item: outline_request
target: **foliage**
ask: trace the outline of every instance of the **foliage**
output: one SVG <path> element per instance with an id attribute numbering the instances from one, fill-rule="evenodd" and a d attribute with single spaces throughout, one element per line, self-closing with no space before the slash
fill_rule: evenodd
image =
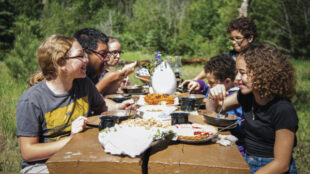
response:
<path id="1" fill-rule="evenodd" d="M 32 74 L 32 72 L 38 69 L 35 57 L 36 50 L 39 45 L 39 40 L 37 37 L 38 29 L 39 25 L 39 21 L 31 20 L 22 14 L 14 24 L 14 29 L 17 34 L 14 43 L 14 48 L 7 57 L 5 61 L 13 77 L 18 78 L 25 80 Z"/>
<path id="2" fill-rule="evenodd" d="M 17 137 L 16 134 L 16 121 L 15 112 L 16 106 L 18 99 L 27 86 L 25 82 L 21 80 L 16 80 L 11 77 L 8 69 L 3 62 L 0 62 L 0 73 L 2 77 L 0 81 L 0 123 L 0 171 L 11 171 L 18 172 L 20 169 L 21 160 Z"/>
<path id="3" fill-rule="evenodd" d="M 268 43 L 278 47 L 278 48 L 294 57 L 301 59 L 309 59 L 310 55 L 310 4 L 308 0 L 298 0 L 294 1 L 288 0 L 264 0 L 266 1 L 252 0 L 250 6 L 250 17 L 252 17 L 258 25 L 259 39 L 262 42 Z"/>

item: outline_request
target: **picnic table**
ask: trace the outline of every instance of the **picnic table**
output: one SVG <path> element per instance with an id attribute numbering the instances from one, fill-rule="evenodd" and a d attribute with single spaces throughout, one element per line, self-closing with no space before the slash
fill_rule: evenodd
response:
<path id="1" fill-rule="evenodd" d="M 251 172 L 249 167 L 239 152 L 236 145 L 228 146 L 222 146 L 218 144 L 210 143 L 200 144 L 202 145 L 193 144 L 173 143 L 161 148 L 151 148 L 138 157 L 132 158 L 125 156 L 118 156 L 105 153 L 103 148 L 98 140 L 98 128 L 88 128 L 87 130 L 74 136 L 67 144 L 67 145 L 50 158 L 46 163 L 50 173 L 85 173 L 90 174 L 101 173 L 110 174 L 135 173 L 148 173 L 152 174 L 175 173 L 219 173 L 246 174 Z M 189 121 L 202 124 L 203 122 L 202 116 L 196 116 L 190 116 Z"/>

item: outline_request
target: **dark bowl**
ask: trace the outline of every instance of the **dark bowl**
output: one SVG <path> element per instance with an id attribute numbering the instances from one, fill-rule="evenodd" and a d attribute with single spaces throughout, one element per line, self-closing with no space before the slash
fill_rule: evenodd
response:
<path id="1" fill-rule="evenodd" d="M 205 96 L 201 94 L 184 94 L 179 96 L 180 102 L 180 106 L 181 110 L 189 111 L 193 111 L 198 110 L 203 103 L 203 100 Z"/>
<path id="2" fill-rule="evenodd" d="M 118 103 L 122 103 L 122 102 L 131 98 L 131 96 L 130 95 L 126 95 L 122 94 L 124 95 L 120 94 L 110 94 L 112 95 L 107 95 L 106 98 L 110 99 Z"/>
<path id="3" fill-rule="evenodd" d="M 106 115 L 108 116 L 104 116 L 100 117 L 100 122 L 98 126 L 99 130 L 99 131 L 106 128 L 114 127 L 115 125 L 115 124 L 119 122 L 119 118 L 115 116 L 111 115 Z"/>
<path id="4" fill-rule="evenodd" d="M 230 125 L 236 122 L 238 118 L 239 117 L 229 114 L 221 114 L 219 118 L 217 117 L 217 113 L 210 113 L 206 111 L 202 111 L 201 113 L 204 117 L 206 122 L 212 125 L 220 127 L 225 127 Z"/>
<path id="5" fill-rule="evenodd" d="M 171 125 L 180 124 L 185 124 L 189 123 L 188 120 L 189 113 L 183 112 L 174 112 L 170 114 L 171 116 Z"/>
<path id="6" fill-rule="evenodd" d="M 143 87 L 141 86 L 128 86 L 120 88 L 122 89 L 124 93 L 128 94 L 132 94 L 143 93 Z"/>
<path id="7" fill-rule="evenodd" d="M 114 111 L 109 111 L 101 113 L 102 117 L 109 116 L 114 116 L 118 118 L 118 121 L 122 121 L 127 119 L 134 118 L 136 116 L 137 112 L 136 110 L 118 110 Z"/>

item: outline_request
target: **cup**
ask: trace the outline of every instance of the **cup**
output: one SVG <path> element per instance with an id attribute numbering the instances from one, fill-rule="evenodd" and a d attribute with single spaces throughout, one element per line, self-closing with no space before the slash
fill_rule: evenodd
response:
<path id="1" fill-rule="evenodd" d="M 103 116 L 99 118 L 101 119 L 101 120 L 98 127 L 99 129 L 99 131 L 106 128 L 114 127 L 114 126 L 117 122 L 118 121 L 118 117 L 116 116 Z"/>
<path id="2" fill-rule="evenodd" d="M 181 110 L 186 111 L 194 111 L 196 108 L 196 99 L 194 98 L 181 98 L 181 107 L 180 105 Z"/>
<path id="3" fill-rule="evenodd" d="M 189 83 L 183 85 L 183 92 L 188 92 L 189 91 L 188 88 L 188 84 Z"/>
<path id="4" fill-rule="evenodd" d="M 171 125 L 180 124 L 184 124 L 188 123 L 188 119 L 189 113 L 183 112 L 175 112 L 170 114 L 171 116 Z"/>

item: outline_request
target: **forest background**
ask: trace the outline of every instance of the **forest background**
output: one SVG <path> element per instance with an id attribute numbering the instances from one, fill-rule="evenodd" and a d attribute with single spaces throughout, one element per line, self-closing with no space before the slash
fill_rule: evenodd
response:
<path id="1" fill-rule="evenodd" d="M 178 55 L 184 58 L 201 58 L 206 60 L 219 53 L 224 53 L 231 49 L 226 28 L 227 24 L 233 19 L 238 17 L 239 13 L 238 9 L 244 0 L 112 0 L 107 1 L 99 0 L 55 0 L 51 1 L 45 0 L 40 1 L 36 0 L 19 1 L 11 0 L 0 0 L 0 69 L 1 73 L 0 84 L 0 171 L 10 171 L 17 172 L 20 168 L 20 157 L 18 143 L 16 136 L 15 109 L 19 97 L 27 88 L 27 80 L 33 72 L 38 69 L 35 57 L 38 46 L 45 38 L 52 34 L 60 34 L 71 36 L 79 29 L 87 27 L 96 28 L 111 36 L 117 37 L 122 43 L 124 53 L 122 60 L 149 59 L 158 49 L 164 55 Z M 310 122 L 309 114 L 310 98 L 310 47 L 310 0 L 250 0 L 248 4 L 248 16 L 253 18 L 258 28 L 258 36 L 254 42 L 259 43 L 267 43 L 275 46 L 285 53 L 289 55 L 297 71 L 298 84 L 297 89 L 297 96 L 292 100 L 298 112 L 299 119 L 298 145 L 295 149 L 294 156 L 297 160 L 298 172 L 310 173 L 310 132 L 309 128 Z M 193 69 L 202 68 L 201 66 L 191 68 Z"/>

